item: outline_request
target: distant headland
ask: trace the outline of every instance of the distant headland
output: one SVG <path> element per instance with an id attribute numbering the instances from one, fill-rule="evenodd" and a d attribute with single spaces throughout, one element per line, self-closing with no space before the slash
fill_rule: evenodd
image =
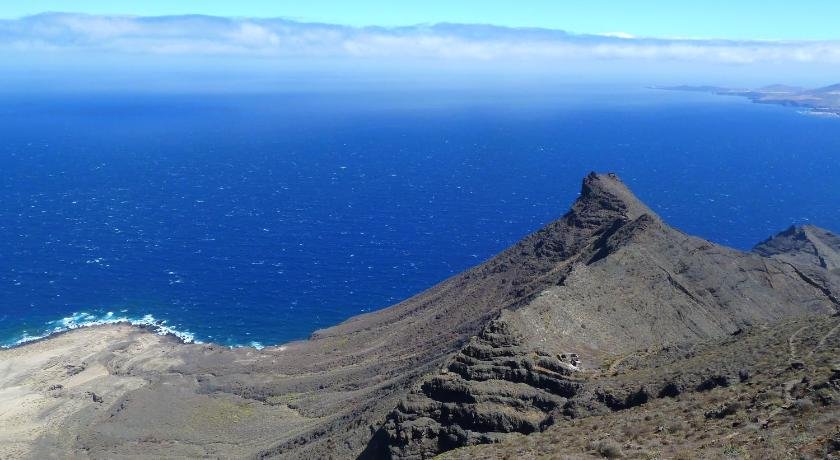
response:
<path id="1" fill-rule="evenodd" d="M 833 85 L 815 89 L 809 89 L 793 86 L 777 84 L 754 89 L 732 88 L 713 86 L 690 86 L 686 85 L 674 86 L 656 86 L 651 88 L 655 89 L 711 93 L 719 95 L 745 97 L 756 103 L 771 104 L 799 107 L 806 109 L 806 113 L 823 116 L 840 117 L 840 84 Z"/>

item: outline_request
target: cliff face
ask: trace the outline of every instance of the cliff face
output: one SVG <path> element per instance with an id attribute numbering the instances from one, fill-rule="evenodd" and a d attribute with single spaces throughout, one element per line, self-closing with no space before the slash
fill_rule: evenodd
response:
<path id="1" fill-rule="evenodd" d="M 457 447 L 506 439 L 511 434 L 543 431 L 565 417 L 618 408 L 644 400 L 644 394 L 599 390 L 589 382 L 604 362 L 618 361 L 630 351 L 721 338 L 747 327 L 808 314 L 830 314 L 838 308 L 838 274 L 813 262 L 734 251 L 684 234 L 666 225 L 613 175 L 591 174 L 584 180 L 581 195 L 566 215 L 486 262 L 389 309 L 360 316 L 314 334 L 310 340 L 258 351 L 147 340 L 143 332 L 117 333 L 113 327 L 78 331 L 28 347 L 0 352 L 0 365 L 25 371 L 0 376 L 0 395 L 38 400 L 26 417 L 39 417 L 57 430 L 37 429 L 15 440 L 18 451 L 44 456 L 66 453 L 79 456 L 245 456 L 312 458 L 364 456 L 422 458 Z M 49 344 L 76 337 L 91 342 L 59 352 Z M 791 248 L 786 257 L 799 257 L 800 248 Z M 11 422 L 0 415 L 0 427 Z M 70 409 L 55 412 L 56 404 Z"/>

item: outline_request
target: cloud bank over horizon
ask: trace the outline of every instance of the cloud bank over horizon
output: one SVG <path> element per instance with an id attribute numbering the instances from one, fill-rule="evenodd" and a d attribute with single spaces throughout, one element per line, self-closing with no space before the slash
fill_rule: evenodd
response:
<path id="1" fill-rule="evenodd" d="M 163 16 L 159 17 L 105 16 L 59 13 L 48 13 L 14 20 L 0 20 L 0 49 L 9 52 L 42 53 L 85 52 L 134 55 L 175 56 L 226 56 L 252 58 L 319 59 L 408 59 L 458 61 L 537 61 L 550 63 L 599 60 L 681 61 L 734 65 L 773 63 L 840 65 L 840 41 L 758 41 L 636 37 L 618 32 L 597 35 L 573 34 L 560 30 L 453 24 L 420 25 L 394 28 L 370 27 L 359 28 L 339 25 L 296 22 L 284 19 L 229 18 L 205 16 Z"/>
<path id="2" fill-rule="evenodd" d="M 433 88 L 445 89 L 500 88 L 515 91 L 541 91 L 566 84 L 585 85 L 622 85 L 715 84 L 723 86 L 753 86 L 775 83 L 821 86 L 834 83 L 840 67 L 840 41 L 774 41 L 638 37 L 614 30 L 598 34 L 574 34 L 562 30 L 445 23 L 395 27 L 357 27 L 281 19 L 236 18 L 194 15 L 148 17 L 47 13 L 10 20 L 0 20 L 0 91 L 11 94 L 17 91 L 138 90 L 190 91 L 339 90 L 402 88 L 406 89 Z"/>

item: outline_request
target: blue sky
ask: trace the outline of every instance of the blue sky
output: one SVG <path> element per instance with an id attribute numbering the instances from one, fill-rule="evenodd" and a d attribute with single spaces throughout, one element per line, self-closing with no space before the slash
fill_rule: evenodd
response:
<path id="1" fill-rule="evenodd" d="M 640 36 L 747 39 L 840 39 L 840 28 L 836 25 L 840 14 L 840 0 L 709 0 L 695 1 L 653 0 L 434 0 L 412 1 L 384 0 L 139 0 L 26 0 L 0 2 L 0 18 L 14 18 L 44 12 L 77 12 L 93 14 L 125 14 L 147 16 L 189 14 L 201 14 L 230 17 L 281 17 L 304 21 L 316 21 L 357 26 L 393 26 L 440 22 L 479 23 L 518 27 L 522 26 L 561 29 L 577 33 L 597 33 L 622 32 Z"/>

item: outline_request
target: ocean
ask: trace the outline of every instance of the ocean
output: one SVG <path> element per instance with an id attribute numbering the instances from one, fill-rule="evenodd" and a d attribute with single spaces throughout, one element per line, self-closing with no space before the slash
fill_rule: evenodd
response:
<path id="1" fill-rule="evenodd" d="M 615 171 L 654 210 L 679 229 L 742 250 L 795 223 L 810 223 L 840 232 L 840 119 L 804 115 L 791 108 L 755 104 L 735 98 L 630 88 L 564 87 L 541 92 L 413 90 L 293 91 L 264 94 L 47 93 L 0 94 L 0 345 L 11 346 L 56 332 L 90 324 L 127 320 L 179 334 L 185 339 L 235 346 L 266 346 L 306 338 L 313 331 L 397 302 L 484 260 L 564 213 L 577 196 L 582 178 L 590 171 Z"/>

